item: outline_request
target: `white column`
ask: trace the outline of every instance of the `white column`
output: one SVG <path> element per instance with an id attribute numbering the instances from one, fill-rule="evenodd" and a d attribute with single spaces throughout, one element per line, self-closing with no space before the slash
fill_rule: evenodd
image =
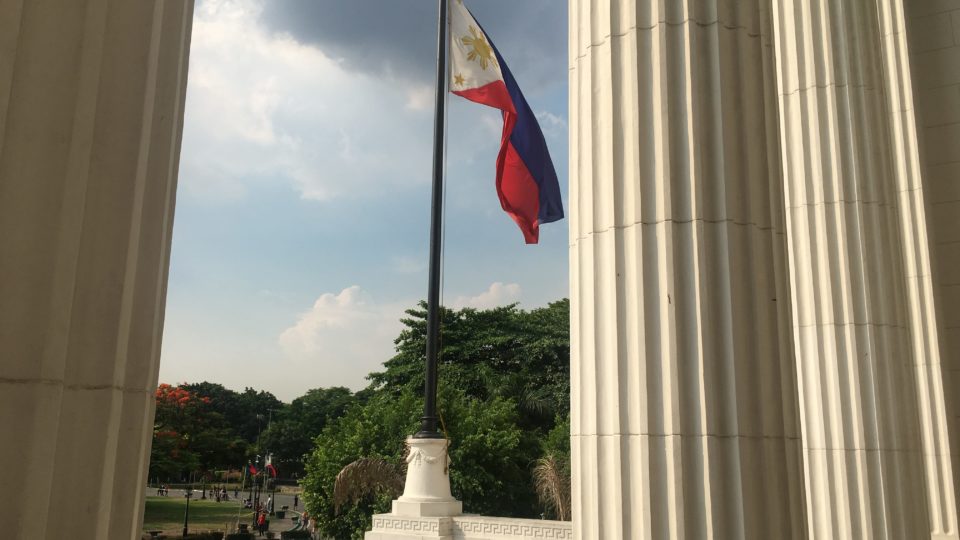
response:
<path id="1" fill-rule="evenodd" d="M 742 538 L 802 538 L 804 522 L 791 336 L 776 132 L 776 100 L 769 70 L 773 63 L 764 46 L 764 1 L 570 0 L 570 111 L 571 375 L 574 533 L 581 539 Z"/>
<path id="2" fill-rule="evenodd" d="M 911 285 L 918 297 L 917 305 L 924 317 L 930 361 L 917 364 L 922 373 L 942 374 L 943 395 L 938 397 L 935 387 L 931 389 L 930 412 L 936 412 L 941 396 L 946 404 L 946 426 L 935 422 L 924 432 L 929 476 L 937 472 L 937 482 L 929 482 L 934 491 L 929 498 L 942 508 L 942 529 L 957 534 L 956 505 L 960 483 L 956 463 L 960 458 L 960 336 L 960 176 L 960 2 L 917 1 L 897 2 L 885 14 L 891 21 L 886 45 L 892 51 L 889 72 L 900 72 L 900 80 L 913 84 L 893 85 L 891 109 L 894 121 L 903 117 L 899 138 L 909 157 L 903 164 L 909 183 L 902 187 L 901 211 L 907 225 L 914 223 L 924 225 L 910 230 L 918 247 L 917 255 L 911 258 L 913 276 Z M 950 431 L 952 476 L 944 470 L 944 431 Z M 936 305 L 934 310 L 929 298 L 932 294 Z"/>
<path id="3" fill-rule="evenodd" d="M 153 394 L 157 377 L 192 12 L 192 1 L 0 0 L 0 356 L 0 420 L 4 441 L 0 449 L 6 482 L 0 494 L 5 536 L 37 540 L 131 538 L 139 536 L 153 416 Z"/>
<path id="4" fill-rule="evenodd" d="M 945 415 L 921 196 L 918 186 L 909 75 L 903 66 L 904 48 L 899 1 L 882 0 L 849 2 L 793 0 L 773 0 L 773 12 L 792 299 L 802 434 L 808 532 L 811 538 L 893 538 L 954 537 L 956 521 L 952 490 L 940 484 L 953 478 L 943 430 Z"/>
<path id="5" fill-rule="evenodd" d="M 938 320 L 931 257 L 931 242 L 925 200 L 926 195 L 921 167 L 917 131 L 919 119 L 914 100 L 903 0 L 878 0 L 879 25 L 882 36 L 881 48 L 883 61 L 884 93 L 887 99 L 886 110 L 890 123 L 891 155 L 895 185 L 899 232 L 906 283 L 906 293 L 910 338 L 917 389 L 926 480 L 926 491 L 931 535 L 938 538 L 958 538 L 955 475 L 950 449 L 947 406 L 944 391 L 946 371 L 941 351 L 942 333 Z M 953 221 L 960 229 L 960 217 Z M 960 140 L 955 140 L 955 145 L 960 151 Z"/>

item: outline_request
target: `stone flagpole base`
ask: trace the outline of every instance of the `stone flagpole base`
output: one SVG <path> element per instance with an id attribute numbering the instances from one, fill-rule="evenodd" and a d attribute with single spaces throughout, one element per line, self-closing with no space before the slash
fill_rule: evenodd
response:
<path id="1" fill-rule="evenodd" d="M 448 440 L 444 439 L 424 439 L 408 438 L 407 443 L 409 450 L 407 460 L 408 467 L 404 491 L 403 495 L 393 502 L 393 515 L 424 517 L 448 517 L 462 514 L 462 503 L 453 498 L 450 491 L 449 472 L 450 460 L 447 451 Z"/>
<path id="2" fill-rule="evenodd" d="M 374 516 L 373 529 L 366 533 L 365 540 L 401 540 L 413 538 L 433 538 L 442 539 L 451 538 L 452 528 L 452 517 L 462 515 L 462 502 L 453 498 L 450 491 L 449 472 L 450 460 L 447 451 L 448 440 L 444 439 L 424 439 L 408 438 L 407 476 L 403 495 L 392 503 L 392 513 Z"/>

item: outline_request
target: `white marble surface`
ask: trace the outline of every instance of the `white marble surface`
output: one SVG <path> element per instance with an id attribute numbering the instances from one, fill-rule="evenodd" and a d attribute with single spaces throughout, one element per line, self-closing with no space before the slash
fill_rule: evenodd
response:
<path id="1" fill-rule="evenodd" d="M 450 490 L 449 470 L 451 462 L 447 449 L 449 442 L 445 439 L 419 439 L 411 437 L 406 440 L 408 449 L 407 458 L 407 471 L 404 492 L 392 505 L 392 513 L 399 516 L 422 517 L 442 517 L 459 515 L 462 511 L 462 503 L 454 499 Z"/>
<path id="2" fill-rule="evenodd" d="M 153 393 L 156 389 L 193 3 L 187 0 L 138 2 L 13 0 L 0 2 L 0 432 L 0 462 L 5 464 L 5 481 L 0 500 L 5 516 L 1 537 L 18 539 L 77 540 L 129 539 L 139 537 L 153 423 Z"/>
<path id="3" fill-rule="evenodd" d="M 574 531 L 577 538 L 956 538 L 956 490 L 947 424 L 954 378 L 940 358 L 957 339 L 948 287 L 933 283 L 939 267 L 956 276 L 950 264 L 933 264 L 930 250 L 949 260 L 952 242 L 960 239 L 959 204 L 949 220 L 941 216 L 959 197 L 942 172 L 960 151 L 953 110 L 960 99 L 940 89 L 957 83 L 957 0 L 924 0 L 908 4 L 931 34 L 906 36 L 902 0 L 867 0 L 840 3 L 793 0 L 695 0 L 690 2 L 570 0 L 570 172 L 571 374 Z M 942 104 L 939 138 L 918 139 L 912 77 Z M 933 204 L 924 190 L 935 180 L 939 183 Z"/>
<path id="4" fill-rule="evenodd" d="M 506 518 L 469 515 L 450 517 L 422 518 L 390 514 L 381 514 L 373 516 L 373 530 L 366 533 L 365 540 L 408 540 L 415 539 L 473 540 L 572 540 L 573 536 L 571 523 L 546 520 Z"/>

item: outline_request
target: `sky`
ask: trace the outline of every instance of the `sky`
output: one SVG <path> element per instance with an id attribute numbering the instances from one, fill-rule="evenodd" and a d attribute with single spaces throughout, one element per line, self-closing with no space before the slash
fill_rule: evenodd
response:
<path id="1" fill-rule="evenodd" d="M 344 386 L 357 390 L 367 385 L 365 377 L 392 356 L 404 312 L 426 296 L 435 76 L 436 1 L 430 0 L 200 0 L 195 10 L 160 375 L 161 383 L 211 381 L 239 391 L 246 387 L 269 391 L 288 402 L 313 387 Z M 517 302 L 526 310 L 568 296 L 568 233 L 566 220 L 541 226 L 540 245 L 525 245 L 521 231 L 500 208 L 493 180 L 502 122 L 498 111 L 450 95 L 448 108 L 443 298 L 447 306 L 485 308 Z M 567 18 L 565 0 L 465 0 L 500 51 L 540 121 L 567 201 Z"/>

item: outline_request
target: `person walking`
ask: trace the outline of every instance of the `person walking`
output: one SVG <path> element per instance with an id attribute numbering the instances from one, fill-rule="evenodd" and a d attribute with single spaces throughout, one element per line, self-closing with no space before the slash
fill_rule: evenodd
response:
<path id="1" fill-rule="evenodd" d="M 296 510 L 298 506 L 298 494 L 296 494 L 294 495 L 294 499 L 293 506 L 294 510 Z"/>
<path id="2" fill-rule="evenodd" d="M 258 527 L 260 536 L 263 536 L 266 531 L 266 526 L 267 528 L 266 521 L 265 512 L 261 512 L 258 514 L 257 523 Z"/>

